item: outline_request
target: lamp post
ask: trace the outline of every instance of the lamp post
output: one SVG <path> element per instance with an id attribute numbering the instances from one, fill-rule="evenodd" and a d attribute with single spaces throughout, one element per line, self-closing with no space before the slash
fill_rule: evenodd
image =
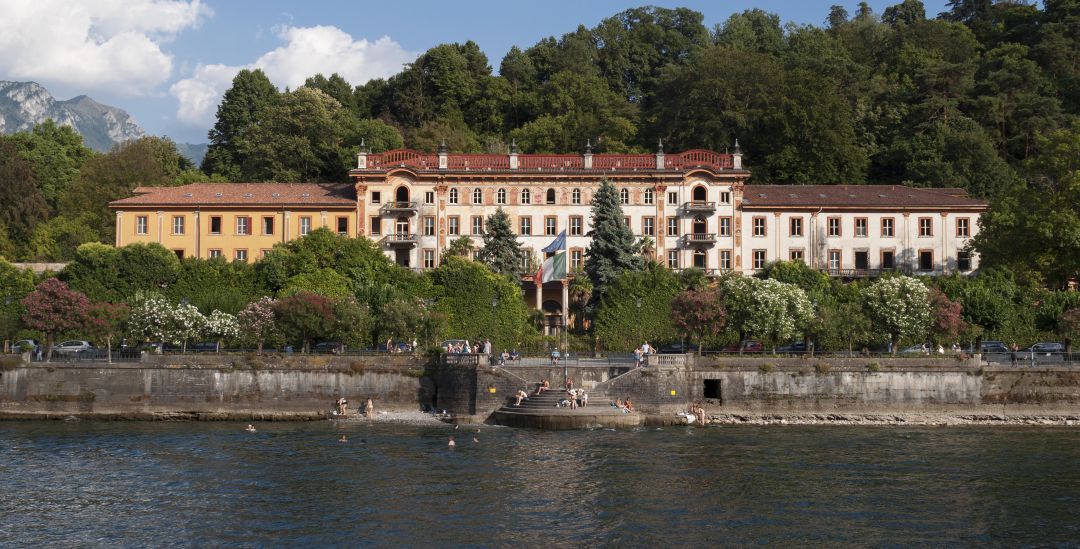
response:
<path id="1" fill-rule="evenodd" d="M 641 310 L 642 302 L 640 296 L 635 299 L 636 312 L 637 311 L 636 322 L 638 329 L 637 338 L 639 343 L 641 340 Z"/>
<path id="2" fill-rule="evenodd" d="M 491 302 L 492 312 L 492 324 L 493 322 L 491 333 L 489 336 L 494 335 L 498 326 L 496 312 L 499 302 L 497 294 L 495 297 L 494 295 Z"/>

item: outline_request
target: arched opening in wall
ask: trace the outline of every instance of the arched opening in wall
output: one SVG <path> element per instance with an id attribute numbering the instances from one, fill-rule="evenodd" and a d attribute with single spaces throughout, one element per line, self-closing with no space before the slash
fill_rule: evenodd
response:
<path id="1" fill-rule="evenodd" d="M 707 233 L 707 223 L 704 218 L 698 217 L 693 220 L 692 227 L 692 232 L 695 234 L 703 234 Z"/>
<path id="2" fill-rule="evenodd" d="M 395 192 L 395 201 L 401 203 L 406 203 L 410 201 L 409 189 L 404 186 L 399 186 Z"/>
<path id="3" fill-rule="evenodd" d="M 699 202 L 703 203 L 707 201 L 707 191 L 706 187 L 702 185 L 698 185 L 693 188 L 692 193 L 692 202 Z"/>
<path id="4" fill-rule="evenodd" d="M 707 267 L 706 253 L 702 250 L 695 250 L 693 254 L 693 263 L 694 267 L 702 269 L 706 269 Z"/>
<path id="5" fill-rule="evenodd" d="M 556 204 L 556 191 L 553 189 L 548 189 L 546 193 L 546 204 Z"/>
<path id="6" fill-rule="evenodd" d="M 553 300 L 544 300 L 542 303 L 542 307 L 543 311 L 547 314 L 561 314 L 562 310 L 561 304 L 557 301 Z"/>

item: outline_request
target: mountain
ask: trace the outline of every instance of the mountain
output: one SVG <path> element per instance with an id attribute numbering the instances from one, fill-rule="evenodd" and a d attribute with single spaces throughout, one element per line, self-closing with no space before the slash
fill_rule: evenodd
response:
<path id="1" fill-rule="evenodd" d="M 85 95 L 62 101 L 56 100 L 45 88 L 34 82 L 22 82 L 0 81 L 0 133 L 7 134 L 30 130 L 37 124 L 51 118 L 58 124 L 72 127 L 82 135 L 85 145 L 99 152 L 111 149 L 115 144 L 144 136 L 145 132 L 129 114 L 121 109 L 101 104 Z"/>

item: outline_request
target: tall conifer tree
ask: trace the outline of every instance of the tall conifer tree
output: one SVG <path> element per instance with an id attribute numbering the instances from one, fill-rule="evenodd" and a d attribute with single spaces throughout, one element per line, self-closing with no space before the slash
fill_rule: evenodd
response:
<path id="1" fill-rule="evenodd" d="M 521 253 L 520 244 L 512 230 L 509 217 L 500 207 L 496 212 L 487 218 L 484 239 L 484 246 L 479 252 L 478 259 L 499 273 L 514 276 L 519 275 Z"/>
<path id="2" fill-rule="evenodd" d="M 593 286 L 593 302 L 599 299 L 612 282 L 625 270 L 640 271 L 644 266 L 643 258 L 638 255 L 638 246 L 635 238 L 624 219 L 617 189 L 605 178 L 593 199 L 592 206 L 592 230 L 588 233 L 592 238 L 586 252 L 585 271 Z"/>

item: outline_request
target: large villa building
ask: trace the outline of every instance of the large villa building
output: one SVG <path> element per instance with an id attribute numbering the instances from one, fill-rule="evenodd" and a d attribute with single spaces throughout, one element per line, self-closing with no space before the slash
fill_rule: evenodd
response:
<path id="1" fill-rule="evenodd" d="M 403 149 L 374 154 L 361 149 L 348 184 L 201 183 L 165 188 L 138 187 L 133 196 L 109 204 L 116 213 L 116 245 L 155 241 L 184 257 L 223 257 L 241 261 L 257 260 L 277 243 L 294 239 L 322 226 L 349 236 L 373 239 L 399 264 L 416 269 L 436 268 L 450 243 L 464 234 L 481 246 L 487 217 L 500 207 L 509 215 L 524 250 L 542 260 L 542 249 L 565 229 L 569 272 L 582 268 L 589 240 L 591 199 L 605 178 L 618 188 L 625 219 L 635 235 L 651 238 L 654 257 L 673 269 L 696 267 L 711 273 L 729 269 L 749 274 L 776 260 L 798 260 L 839 277 L 871 276 L 887 269 L 923 274 L 966 273 L 976 268 L 978 260 L 965 248 L 978 229 L 978 218 L 988 205 L 959 189 L 919 188 L 896 185 L 746 185 L 749 175 L 737 145 L 732 155 L 697 149 L 680 153 L 627 154 L 527 154 L 451 154 L 443 150 L 432 155 Z M 527 299 L 547 312 L 554 331 L 566 314 L 566 284 L 555 280 L 548 289 L 525 281 Z"/>

